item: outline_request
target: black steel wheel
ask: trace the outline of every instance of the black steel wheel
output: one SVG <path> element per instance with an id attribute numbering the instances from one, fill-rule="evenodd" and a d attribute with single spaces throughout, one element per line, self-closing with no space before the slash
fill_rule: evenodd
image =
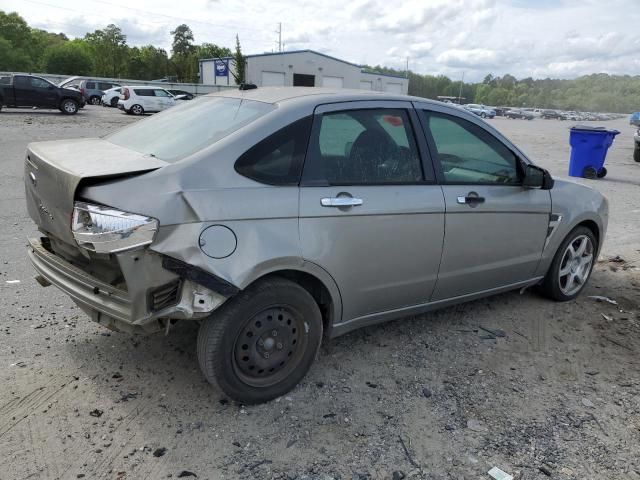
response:
<path id="1" fill-rule="evenodd" d="M 89 100 L 89 103 L 93 105 L 99 105 L 101 102 L 101 100 L 99 96 L 94 96 L 91 96 Z"/>
<path id="2" fill-rule="evenodd" d="M 320 310 L 314 298 L 300 285 L 280 277 L 273 277 L 254 284 L 227 302 L 203 322 L 198 333 L 198 358 L 201 369 L 208 381 L 219 386 L 228 396 L 241 403 L 248 404 L 262 403 L 287 393 L 304 377 L 314 361 L 320 346 L 323 328 Z"/>
<path id="3" fill-rule="evenodd" d="M 599 178 L 603 178 L 607 175 L 607 171 L 606 167 L 603 167 L 598 171 L 597 176 Z"/>
<path id="4" fill-rule="evenodd" d="M 583 177 L 589 179 L 593 179 L 597 178 L 597 170 L 593 167 L 590 166 L 585 168 L 583 171 Z"/>

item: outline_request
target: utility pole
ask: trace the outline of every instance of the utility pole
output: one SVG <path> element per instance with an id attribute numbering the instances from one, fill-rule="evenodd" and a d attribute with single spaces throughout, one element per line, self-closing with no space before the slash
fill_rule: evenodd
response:
<path id="1" fill-rule="evenodd" d="M 282 52 L 282 24 L 280 21 L 278 24 L 278 29 L 276 32 L 278 35 L 278 42 L 277 40 L 278 46 L 278 51 L 281 52 Z"/>
<path id="2" fill-rule="evenodd" d="M 409 58 L 407 55 L 406 60 L 406 78 L 409 78 Z"/>
<path id="3" fill-rule="evenodd" d="M 463 70 L 462 77 L 460 84 L 458 100 L 458 104 L 461 104 L 461 98 L 462 88 L 464 81 L 464 77 L 465 73 Z"/>

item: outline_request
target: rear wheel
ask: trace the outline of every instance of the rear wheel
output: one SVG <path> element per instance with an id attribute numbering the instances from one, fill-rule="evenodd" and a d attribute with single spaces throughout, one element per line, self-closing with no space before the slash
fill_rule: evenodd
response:
<path id="1" fill-rule="evenodd" d="M 480 116 L 482 117 L 480 118 L 486 118 L 487 114 L 486 116 L 486 113 L 482 112 Z"/>
<path id="2" fill-rule="evenodd" d="M 316 356 L 320 346 L 323 328 L 320 310 L 312 296 L 298 284 L 279 278 L 272 278 L 253 285 L 225 304 L 213 315 L 204 321 L 198 333 L 198 359 L 202 371 L 209 382 L 217 384 L 228 396 L 241 403 L 250 404 L 262 403 L 287 393 L 305 376 Z"/>
<path id="3" fill-rule="evenodd" d="M 567 301 L 576 297 L 584 287 L 590 277 L 595 260 L 597 244 L 594 234 L 590 229 L 581 226 L 576 228 L 567 236 L 558 249 L 551 265 L 541 285 L 541 290 L 544 295 L 557 301 Z"/>
<path id="4" fill-rule="evenodd" d="M 594 167 L 588 166 L 590 167 L 586 167 L 583 171 L 583 177 L 589 179 L 593 179 L 597 178 L 597 171 Z"/>
<path id="5" fill-rule="evenodd" d="M 111 99 L 110 102 L 111 107 L 117 107 L 118 101 L 119 100 L 118 97 L 115 97 Z"/>
<path id="6" fill-rule="evenodd" d="M 633 155 L 634 162 L 640 162 L 640 144 L 639 146 L 636 142 Z"/>
<path id="7" fill-rule="evenodd" d="M 101 101 L 99 96 L 91 96 L 89 100 L 89 103 L 93 105 L 99 105 Z"/>
<path id="8" fill-rule="evenodd" d="M 134 114 L 135 115 L 140 115 L 144 114 L 144 110 L 142 106 L 137 104 L 134 104 L 130 109 L 130 113 Z"/>
<path id="9" fill-rule="evenodd" d="M 64 114 L 72 115 L 77 113 L 78 109 L 79 106 L 77 101 L 72 99 L 65 99 L 61 102 L 60 109 Z"/>

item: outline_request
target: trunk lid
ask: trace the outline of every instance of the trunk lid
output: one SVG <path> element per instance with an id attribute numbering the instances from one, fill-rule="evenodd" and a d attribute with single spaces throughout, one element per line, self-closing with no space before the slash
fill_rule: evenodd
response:
<path id="1" fill-rule="evenodd" d="M 87 179 L 107 179 L 153 171 L 168 164 L 163 161 L 111 143 L 102 139 L 91 139 L 63 140 L 33 143 L 28 146 L 24 173 L 27 207 L 30 216 L 42 230 L 67 243 L 76 245 L 71 230 L 71 220 L 76 192 L 80 183 Z"/>

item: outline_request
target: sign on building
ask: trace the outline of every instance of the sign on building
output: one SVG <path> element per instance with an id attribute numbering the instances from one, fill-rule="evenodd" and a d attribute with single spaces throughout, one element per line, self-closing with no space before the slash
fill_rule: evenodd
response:
<path id="1" fill-rule="evenodd" d="M 215 63 L 215 76 L 218 77 L 228 77 L 229 73 L 229 66 L 228 61 L 216 60 Z"/>

